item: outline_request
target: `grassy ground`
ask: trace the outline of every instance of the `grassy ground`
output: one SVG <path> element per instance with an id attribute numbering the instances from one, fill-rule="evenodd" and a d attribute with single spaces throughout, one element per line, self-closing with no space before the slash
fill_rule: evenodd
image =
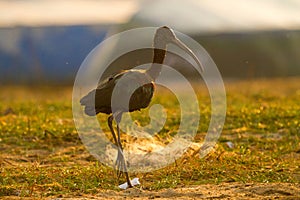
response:
<path id="1" fill-rule="evenodd" d="M 141 189 L 148 191 L 158 191 L 165 188 L 178 188 L 204 184 L 245 183 L 289 183 L 293 185 L 300 183 L 300 89 L 300 78 L 290 78 L 288 79 L 280 79 L 230 82 L 226 82 L 227 98 L 227 116 L 223 131 L 215 150 L 203 159 L 191 155 L 181 158 L 171 165 L 162 169 L 147 173 L 132 174 L 132 177 L 140 177 Z M 38 88 L 34 87 L 2 86 L 0 90 L 0 167 L 0 198 L 4 196 L 39 197 L 60 196 L 64 197 L 69 196 L 93 195 L 105 190 L 118 191 L 118 182 L 115 172 L 94 159 L 87 151 L 78 136 L 73 123 L 71 101 L 72 87 L 64 87 L 55 88 L 48 87 Z M 195 137 L 195 141 L 201 141 L 201 137 L 207 128 L 206 123 L 209 119 L 209 100 L 205 94 L 198 97 L 203 101 L 200 106 L 203 116 L 198 135 Z M 161 134 L 170 138 L 179 123 L 175 119 L 168 123 Z M 175 112 L 176 102 L 166 96 L 156 97 L 155 102 L 168 102 L 170 113 Z M 147 123 L 147 117 L 139 117 L 142 113 L 134 113 L 134 117 L 143 125 Z M 234 145 L 232 149 L 225 142 L 231 141 Z M 101 114 L 100 119 L 106 120 L 105 116 Z M 122 176 L 120 183 L 125 180 Z"/>

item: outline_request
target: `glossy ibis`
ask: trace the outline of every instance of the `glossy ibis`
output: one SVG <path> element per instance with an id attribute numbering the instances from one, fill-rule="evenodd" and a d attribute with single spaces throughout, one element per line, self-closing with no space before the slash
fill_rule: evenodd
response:
<path id="1" fill-rule="evenodd" d="M 176 45 L 182 49 L 194 59 L 202 72 L 203 70 L 202 66 L 193 52 L 183 43 L 178 39 L 171 28 L 164 26 L 157 29 L 154 37 L 153 46 L 154 47 L 153 60 L 151 66 L 147 69 L 134 69 L 121 71 L 120 73 L 113 75 L 98 85 L 98 87 L 90 92 L 80 100 L 81 105 L 85 107 L 85 113 L 90 116 L 94 116 L 100 113 L 105 113 L 110 115 L 108 118 L 108 125 L 118 149 L 118 155 L 115 163 L 119 179 L 122 170 L 125 174 L 128 187 L 132 187 L 128 173 L 121 143 L 119 123 L 120 123 L 123 112 L 130 112 L 142 109 L 147 107 L 151 101 L 155 87 L 155 81 L 162 69 L 161 63 L 163 63 L 166 53 L 167 45 L 171 43 Z M 118 100 L 121 102 L 112 110 L 112 98 L 113 92 L 118 86 Z M 122 98 L 126 95 L 130 95 L 129 105 L 125 103 L 122 104 Z M 117 134 L 116 136 L 112 123 L 115 119 Z M 121 84 L 117 85 L 120 80 L 126 77 L 126 81 Z M 134 92 L 130 92 L 132 87 Z"/>

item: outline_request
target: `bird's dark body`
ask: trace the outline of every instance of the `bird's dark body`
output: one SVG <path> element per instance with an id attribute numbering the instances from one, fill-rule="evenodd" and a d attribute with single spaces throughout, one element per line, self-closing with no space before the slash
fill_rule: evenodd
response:
<path id="1" fill-rule="evenodd" d="M 154 84 L 151 79 L 146 73 L 146 71 L 141 69 L 137 70 L 129 70 L 123 71 L 116 75 L 110 77 L 103 82 L 99 84 L 97 88 L 93 90 L 81 99 L 80 103 L 85 106 L 85 113 L 90 116 L 96 115 L 99 113 L 103 113 L 110 114 L 113 112 L 111 107 L 112 103 L 112 97 L 114 88 L 117 95 L 115 97 L 119 102 L 114 109 L 123 112 L 131 112 L 145 108 L 149 105 L 153 96 L 154 90 Z M 126 96 L 130 96 L 129 104 L 123 101 L 122 97 Z M 122 79 L 124 80 L 118 85 L 116 83 Z M 137 88 L 133 93 L 131 92 L 135 87 Z"/>

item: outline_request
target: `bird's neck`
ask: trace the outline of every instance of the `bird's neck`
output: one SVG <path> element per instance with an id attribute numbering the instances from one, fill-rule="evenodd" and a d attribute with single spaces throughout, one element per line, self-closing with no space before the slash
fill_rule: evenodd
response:
<path id="1" fill-rule="evenodd" d="M 154 51 L 153 60 L 151 66 L 147 71 L 147 75 L 148 73 L 153 80 L 154 80 L 159 76 L 162 69 L 161 63 L 162 65 L 165 58 L 166 52 L 166 50 L 164 49 L 156 49 L 155 47 Z"/>

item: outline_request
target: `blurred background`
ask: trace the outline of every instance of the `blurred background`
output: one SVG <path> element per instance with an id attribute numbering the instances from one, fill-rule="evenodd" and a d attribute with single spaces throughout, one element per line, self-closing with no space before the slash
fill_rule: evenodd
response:
<path id="1" fill-rule="evenodd" d="M 97 45 L 107 37 L 113 34 L 127 29 L 141 27 L 167 25 L 176 30 L 188 35 L 197 41 L 204 47 L 214 60 L 224 79 L 245 79 L 296 76 L 300 76 L 300 0 L 225 0 L 221 1 L 215 0 L 112 0 L 108 1 L 102 0 L 0 0 L 0 84 L 73 84 L 78 69 L 89 52 Z"/>

